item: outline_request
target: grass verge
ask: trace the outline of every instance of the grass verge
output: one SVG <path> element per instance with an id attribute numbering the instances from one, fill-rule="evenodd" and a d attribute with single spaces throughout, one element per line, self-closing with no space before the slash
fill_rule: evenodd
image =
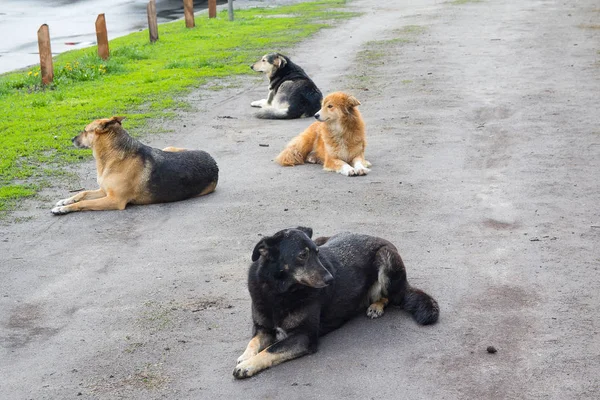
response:
<path id="1" fill-rule="evenodd" d="M 195 29 L 187 29 L 181 20 L 159 26 L 159 41 L 153 44 L 149 43 L 147 30 L 110 41 L 111 57 L 105 62 L 97 56 L 97 47 L 63 53 L 54 59 L 55 80 L 49 87 L 41 87 L 39 66 L 27 70 L 0 75 L 0 213 L 12 210 L 19 199 L 34 195 L 49 184 L 49 177 L 59 177 L 64 165 L 91 157 L 91 151 L 83 152 L 72 147 L 69 139 L 93 119 L 115 115 L 128 115 L 128 129 L 135 135 L 149 118 L 172 117 L 176 109 L 185 109 L 188 105 L 181 102 L 182 94 L 208 83 L 217 84 L 220 78 L 251 73 L 248 65 L 265 52 L 288 48 L 321 29 L 332 25 L 337 20 L 355 15 L 341 9 L 346 0 L 321 0 L 280 7 L 236 10 L 235 21 L 228 21 L 227 12 L 222 12 L 214 19 L 208 19 L 205 14 L 197 16 Z"/>

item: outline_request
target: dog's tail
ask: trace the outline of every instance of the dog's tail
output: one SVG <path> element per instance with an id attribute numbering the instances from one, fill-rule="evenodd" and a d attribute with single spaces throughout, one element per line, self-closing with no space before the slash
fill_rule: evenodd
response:
<path id="1" fill-rule="evenodd" d="M 407 286 L 402 299 L 400 299 L 399 305 L 405 310 L 412 315 L 416 322 L 422 325 L 427 325 L 436 323 L 439 317 L 439 304 L 431 296 L 419 289 L 410 287 L 407 282 Z"/>
<path id="2" fill-rule="evenodd" d="M 309 127 L 309 128 L 289 142 L 285 149 L 276 157 L 275 161 L 282 166 L 291 166 L 304 164 L 307 156 L 313 150 L 317 138 L 317 134 L 316 130 Z"/>
<path id="3" fill-rule="evenodd" d="M 390 243 L 378 250 L 376 257 L 376 264 L 378 264 L 379 274 L 379 281 L 380 287 L 387 287 L 386 291 L 392 304 L 399 306 L 412 315 L 416 322 L 422 325 L 427 325 L 436 323 L 439 316 L 439 305 L 430 295 L 417 288 L 411 287 L 406 278 L 406 270 L 403 262 L 395 247 Z"/>

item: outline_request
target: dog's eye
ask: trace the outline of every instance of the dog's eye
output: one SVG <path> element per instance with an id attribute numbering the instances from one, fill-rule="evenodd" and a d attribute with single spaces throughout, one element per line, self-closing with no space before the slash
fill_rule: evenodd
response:
<path id="1" fill-rule="evenodd" d="M 331 104 L 326 107 L 330 109 L 333 108 L 333 104 L 332 106 Z"/>
<path id="2" fill-rule="evenodd" d="M 308 250 L 307 252 L 306 250 L 298 254 L 297 258 L 299 259 L 297 260 L 304 260 L 306 259 L 308 255 Z"/>

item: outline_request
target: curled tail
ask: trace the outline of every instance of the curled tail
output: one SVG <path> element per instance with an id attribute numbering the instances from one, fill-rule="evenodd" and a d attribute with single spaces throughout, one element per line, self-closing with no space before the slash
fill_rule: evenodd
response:
<path id="1" fill-rule="evenodd" d="M 400 298 L 399 305 L 412 315 L 416 322 L 422 325 L 427 325 L 436 323 L 439 316 L 439 305 L 430 295 L 418 289 L 410 287 L 407 283 L 403 298 Z"/>

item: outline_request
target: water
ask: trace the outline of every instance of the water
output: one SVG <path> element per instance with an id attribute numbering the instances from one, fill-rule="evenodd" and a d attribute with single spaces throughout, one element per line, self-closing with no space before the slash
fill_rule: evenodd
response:
<path id="1" fill-rule="evenodd" d="M 147 20 L 146 7 L 149 0 L 0 0 L 0 74 L 6 72 L 27 67 L 39 63 L 37 32 L 42 24 L 48 24 L 50 33 L 52 53 L 56 55 L 69 50 L 96 45 L 95 22 L 98 14 L 105 13 L 109 40 L 129 33 L 147 28 Z M 158 23 L 165 22 L 183 17 L 183 0 L 157 0 Z M 207 0 L 194 1 L 195 12 L 207 7 Z"/>

